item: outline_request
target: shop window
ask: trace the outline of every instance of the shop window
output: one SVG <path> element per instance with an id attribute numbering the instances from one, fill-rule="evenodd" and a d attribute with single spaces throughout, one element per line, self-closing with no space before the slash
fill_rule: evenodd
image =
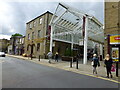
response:
<path id="1" fill-rule="evenodd" d="M 37 46 L 37 52 L 40 48 L 40 43 L 38 43 Z"/>
<path id="2" fill-rule="evenodd" d="M 27 52 L 29 49 L 29 44 L 27 47 Z"/>

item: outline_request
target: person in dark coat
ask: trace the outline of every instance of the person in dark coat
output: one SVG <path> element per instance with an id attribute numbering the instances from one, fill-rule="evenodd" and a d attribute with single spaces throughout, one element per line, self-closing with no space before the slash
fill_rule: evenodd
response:
<path id="1" fill-rule="evenodd" d="M 104 61 L 106 68 L 107 74 L 107 78 L 109 78 L 109 73 L 112 79 L 112 76 L 113 78 L 111 71 L 112 64 L 113 62 L 108 53 L 105 58 L 105 61 Z"/>
<path id="2" fill-rule="evenodd" d="M 58 52 L 56 52 L 55 57 L 55 61 L 59 62 L 58 61 L 58 56 L 59 58 Z"/>
<path id="3" fill-rule="evenodd" d="M 99 68 L 100 65 L 99 60 L 96 54 L 93 54 L 93 60 L 92 58 L 93 66 L 93 74 L 96 73 L 97 75 L 97 69 L 96 69 L 98 65 Z"/>

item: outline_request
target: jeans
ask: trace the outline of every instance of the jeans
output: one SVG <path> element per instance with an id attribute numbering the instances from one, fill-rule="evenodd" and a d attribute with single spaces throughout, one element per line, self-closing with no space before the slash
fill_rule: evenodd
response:
<path id="1" fill-rule="evenodd" d="M 96 73 L 97 75 L 97 72 L 96 67 L 93 67 L 93 74 Z"/>
<path id="2" fill-rule="evenodd" d="M 109 74 L 112 75 L 111 71 L 111 67 L 106 67 L 107 73 L 107 77 L 109 77 Z"/>
<path id="3" fill-rule="evenodd" d="M 49 61 L 47 62 L 51 63 L 51 61 L 52 57 L 48 57 Z"/>

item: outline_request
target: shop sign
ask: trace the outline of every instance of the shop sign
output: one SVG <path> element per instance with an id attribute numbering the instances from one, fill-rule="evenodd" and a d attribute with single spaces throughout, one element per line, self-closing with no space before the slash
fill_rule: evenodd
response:
<path id="1" fill-rule="evenodd" d="M 111 35 L 110 38 L 110 44 L 120 44 L 120 35 Z"/>
<path id="2" fill-rule="evenodd" d="M 112 54 L 111 52 L 112 56 L 113 61 L 119 61 L 119 48 L 115 47 L 112 47 Z"/>

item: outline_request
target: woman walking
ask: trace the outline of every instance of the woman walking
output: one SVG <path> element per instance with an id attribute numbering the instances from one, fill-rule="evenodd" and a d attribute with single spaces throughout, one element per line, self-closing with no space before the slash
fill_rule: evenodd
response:
<path id="1" fill-rule="evenodd" d="M 55 61 L 58 62 L 58 56 L 59 58 L 58 53 L 59 52 L 56 52 L 55 57 Z"/>
<path id="2" fill-rule="evenodd" d="M 92 62 L 93 62 L 92 66 L 93 64 L 93 75 L 94 73 L 97 74 L 97 69 L 96 71 L 97 65 L 99 68 L 100 65 L 99 60 L 96 54 L 94 54 L 93 57 Z"/>
<path id="3" fill-rule="evenodd" d="M 107 78 L 109 78 L 109 73 L 112 79 L 111 66 L 112 68 L 112 63 L 113 63 L 112 59 L 111 59 L 109 54 L 107 54 L 105 58 L 105 63 L 104 61 L 106 68 L 107 74 Z"/>

